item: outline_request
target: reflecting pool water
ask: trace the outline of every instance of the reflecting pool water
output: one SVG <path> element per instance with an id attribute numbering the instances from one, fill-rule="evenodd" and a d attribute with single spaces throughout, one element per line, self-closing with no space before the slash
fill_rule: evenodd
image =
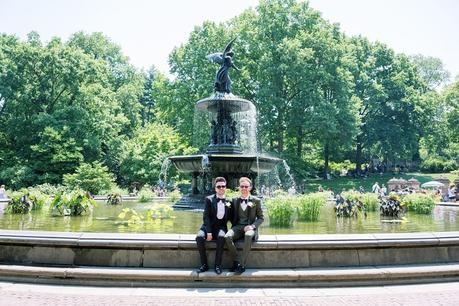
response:
<path id="1" fill-rule="evenodd" d="M 174 211 L 172 219 L 156 220 L 139 224 L 130 225 L 117 218 L 123 208 L 132 208 L 139 212 L 144 212 L 157 203 L 142 203 L 130 201 L 125 201 L 121 206 L 110 206 L 100 201 L 92 214 L 78 217 L 53 217 L 45 210 L 24 215 L 15 214 L 15 215 L 2 213 L 4 207 L 0 207 L 0 229 L 75 232 L 109 232 L 132 233 L 177 233 L 192 234 L 196 233 L 202 222 L 202 211 Z M 260 230 L 262 234 L 324 234 L 347 233 L 379 233 L 423 232 L 446 231 L 459 231 L 459 203 L 457 207 L 437 206 L 430 215 L 420 215 L 408 212 L 401 221 L 382 217 L 377 212 L 369 212 L 366 218 L 337 218 L 333 212 L 332 203 L 323 207 L 319 220 L 315 222 L 295 222 L 291 228 L 279 228 L 269 226 L 269 220 L 266 215 L 266 220 Z"/>

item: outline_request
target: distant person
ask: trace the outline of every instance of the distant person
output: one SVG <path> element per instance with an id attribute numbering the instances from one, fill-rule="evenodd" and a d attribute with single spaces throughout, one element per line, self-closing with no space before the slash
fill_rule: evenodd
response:
<path id="1" fill-rule="evenodd" d="M 252 246 L 252 241 L 258 239 L 258 228 L 264 220 L 263 212 L 261 207 L 261 203 L 260 199 L 251 195 L 250 192 L 252 188 L 252 181 L 246 177 L 241 177 L 239 180 L 239 186 L 240 196 L 232 199 L 232 220 L 231 218 L 232 227 L 225 236 L 226 244 L 230 254 L 230 256 L 233 261 L 233 265 L 230 271 L 240 274 L 244 272 L 248 256 Z M 237 250 L 234 242 L 240 238 L 244 239 L 242 255 L 238 257 Z"/>
<path id="2" fill-rule="evenodd" d="M 296 194 L 297 193 L 296 190 L 295 186 L 291 186 L 288 190 L 288 195 L 292 196 Z"/>
<path id="3" fill-rule="evenodd" d="M 383 197 L 387 195 L 387 187 L 383 184 L 382 183 L 380 190 L 381 197 L 382 195 Z"/>
<path id="4" fill-rule="evenodd" d="M 209 269 L 206 252 L 205 241 L 216 241 L 215 265 L 214 270 L 216 274 L 222 274 L 222 258 L 225 242 L 225 234 L 228 232 L 227 223 L 230 218 L 230 207 L 231 203 L 225 199 L 226 185 L 226 179 L 222 177 L 217 177 L 215 180 L 215 194 L 205 198 L 205 209 L 203 215 L 203 223 L 196 237 L 196 241 L 200 257 L 201 265 L 197 271 L 199 273 L 207 271 Z"/>
<path id="5" fill-rule="evenodd" d="M 8 198 L 6 196 L 6 192 L 5 185 L 1 185 L 0 188 L 0 199 L 4 199 Z"/>
<path id="6" fill-rule="evenodd" d="M 448 190 L 448 198 L 449 202 L 455 202 L 456 200 L 455 194 L 453 190 L 454 187 L 452 186 L 450 186 Z"/>
<path id="7" fill-rule="evenodd" d="M 379 186 L 378 182 L 374 182 L 376 183 L 372 186 L 372 193 L 374 193 L 379 194 L 380 192 L 381 187 Z"/>

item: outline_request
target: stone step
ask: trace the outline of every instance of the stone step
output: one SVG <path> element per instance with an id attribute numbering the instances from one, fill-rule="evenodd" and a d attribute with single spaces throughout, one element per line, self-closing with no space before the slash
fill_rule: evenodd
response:
<path id="1" fill-rule="evenodd" d="M 93 267 L 84 266 L 78 267 L 62 267 L 11 265 L 0 265 L 0 281 L 7 281 L 33 283 L 105 286 L 166 287 L 252 287 L 329 287 L 423 283 L 454 281 L 459 281 L 459 263 L 451 263 L 447 264 L 407 265 L 327 268 L 285 269 L 248 269 L 240 276 L 226 270 L 219 276 L 212 271 L 199 274 L 189 269 L 168 269 Z"/>

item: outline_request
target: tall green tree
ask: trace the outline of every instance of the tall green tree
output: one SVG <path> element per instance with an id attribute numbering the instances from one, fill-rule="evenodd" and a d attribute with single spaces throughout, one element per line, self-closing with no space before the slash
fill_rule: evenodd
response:
<path id="1" fill-rule="evenodd" d="M 1 140 L 5 146 L 2 155 L 7 157 L 0 178 L 9 183 L 12 179 L 10 169 L 22 164 L 29 169 L 27 182 L 38 183 L 46 182 L 59 183 L 64 173 L 73 171 L 82 161 L 95 161 L 111 155 L 110 145 L 122 134 L 129 134 L 138 122 L 138 99 L 142 90 L 141 75 L 120 58 L 121 63 L 116 64 L 116 52 L 110 55 L 101 53 L 104 49 L 89 49 L 93 45 L 110 46 L 109 40 L 96 35 L 92 36 L 76 35 L 79 39 L 77 44 L 73 37 L 67 44 L 56 38 L 45 44 L 41 42 L 37 33 L 30 33 L 27 41 L 23 42 L 12 36 L 4 35 L 0 36 L 0 90 L 3 102 L 0 119 L 1 123 L 0 132 Z M 102 38 L 90 40 L 91 44 L 83 45 L 84 38 Z M 129 71 L 124 74 L 119 71 Z"/>
<path id="2" fill-rule="evenodd" d="M 424 80 L 429 90 L 433 90 L 437 89 L 441 86 L 446 84 L 450 78 L 450 74 L 445 68 L 442 62 L 439 58 L 418 54 L 410 57 L 411 60 L 416 66 L 421 78 Z"/>
<path id="3" fill-rule="evenodd" d="M 121 163 L 121 172 L 128 185 L 135 182 L 154 185 L 158 182 L 162 164 L 170 155 L 181 155 L 193 153 L 193 149 L 186 145 L 186 142 L 182 140 L 180 135 L 167 125 L 154 122 L 147 125 L 136 130 L 134 137 L 128 140 L 123 143 L 123 157 Z"/>

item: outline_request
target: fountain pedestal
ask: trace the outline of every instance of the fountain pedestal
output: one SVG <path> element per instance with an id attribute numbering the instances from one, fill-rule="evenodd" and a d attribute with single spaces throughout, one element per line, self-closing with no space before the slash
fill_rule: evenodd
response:
<path id="1" fill-rule="evenodd" d="M 179 208 L 202 208 L 204 203 L 203 198 L 213 192 L 213 178 L 219 176 L 226 177 L 228 188 L 235 190 L 238 185 L 238 179 L 243 176 L 249 177 L 254 184 L 252 191 L 256 192 L 255 181 L 258 175 L 271 171 L 281 160 L 277 158 L 260 155 L 256 152 L 256 109 L 252 102 L 230 94 L 217 92 L 214 96 L 198 101 L 196 105 L 196 110 L 210 114 L 210 142 L 205 154 L 182 156 L 173 156 L 169 158 L 179 171 L 192 174 L 192 194 L 181 199 L 174 207 Z M 255 149 L 249 150 L 243 148 L 250 147 Z M 203 121 L 197 124 L 205 124 Z"/>

